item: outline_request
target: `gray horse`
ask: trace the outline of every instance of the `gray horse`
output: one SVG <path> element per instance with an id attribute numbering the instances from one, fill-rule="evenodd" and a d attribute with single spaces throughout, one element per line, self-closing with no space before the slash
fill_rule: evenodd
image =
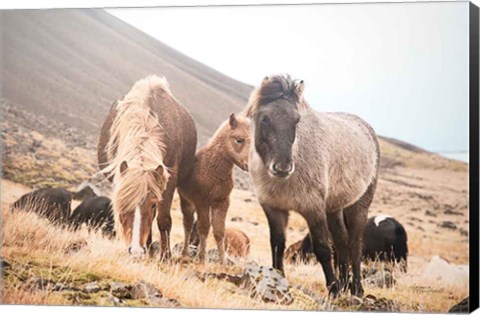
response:
<path id="1" fill-rule="evenodd" d="M 277 75 L 265 78 L 259 87 L 253 91 L 244 113 L 253 120 L 251 124 L 253 138 L 249 161 L 249 169 L 259 201 L 267 217 L 269 224 L 273 266 L 283 272 L 283 262 L 285 246 L 285 230 L 288 222 L 289 210 L 294 210 L 303 216 L 307 222 L 316 258 L 321 263 L 329 292 L 334 296 L 347 289 L 349 282 L 349 262 L 351 263 L 353 276 L 350 288 L 353 295 L 362 296 L 361 273 L 362 236 L 368 212 L 376 187 L 380 154 L 378 142 L 375 132 L 368 124 L 356 116 L 344 113 L 317 113 L 303 99 L 304 82 L 292 80 L 289 76 Z M 338 278 L 332 264 L 332 252 L 329 242 L 329 231 L 332 237 L 336 253 L 335 261 L 341 278 Z"/>

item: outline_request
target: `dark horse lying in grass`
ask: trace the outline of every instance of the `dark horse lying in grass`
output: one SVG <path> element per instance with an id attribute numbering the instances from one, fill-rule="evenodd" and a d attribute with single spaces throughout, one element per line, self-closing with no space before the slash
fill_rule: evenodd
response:
<path id="1" fill-rule="evenodd" d="M 399 265 L 402 271 L 407 271 L 408 248 L 408 239 L 407 234 L 403 226 L 398 221 L 393 218 L 382 215 L 378 215 L 368 219 L 363 235 L 363 242 L 362 261 L 381 261 Z M 303 239 L 291 245 L 286 251 L 286 258 L 289 263 L 309 263 L 314 257 L 313 249 L 311 239 L 309 233 Z"/>
<path id="2" fill-rule="evenodd" d="M 23 195 L 11 205 L 11 210 L 18 209 L 28 211 L 32 211 L 43 217 L 45 217 L 55 224 L 66 224 L 70 216 L 71 209 L 72 193 L 63 188 L 42 188 Z"/>
<path id="3" fill-rule="evenodd" d="M 88 198 L 75 208 L 70 218 L 70 224 L 73 230 L 77 230 L 84 224 L 86 224 L 88 228 L 96 230 L 101 229 L 105 236 L 113 237 L 115 235 L 114 226 L 114 216 L 111 201 L 108 197 L 100 197 Z"/>
<path id="4" fill-rule="evenodd" d="M 285 230 L 288 222 L 289 210 L 294 210 L 304 217 L 308 225 L 315 255 L 323 268 L 329 291 L 334 297 L 349 286 L 349 265 L 352 265 L 353 277 L 350 287 L 353 295 L 363 296 L 361 277 L 362 234 L 367 220 L 368 209 L 373 198 L 376 187 L 380 152 L 377 138 L 372 128 L 365 122 L 356 116 L 344 113 L 319 113 L 310 108 L 303 98 L 304 81 L 294 81 L 288 76 L 274 76 L 265 78 L 262 83 L 252 94 L 244 114 L 251 118 L 253 144 L 250 152 L 249 169 L 259 201 L 267 217 L 269 225 L 273 267 L 283 271 L 283 265 L 285 246 Z M 339 271 L 339 279 L 332 265 L 332 253 L 329 242 L 329 230 L 336 250 L 336 260 Z"/>

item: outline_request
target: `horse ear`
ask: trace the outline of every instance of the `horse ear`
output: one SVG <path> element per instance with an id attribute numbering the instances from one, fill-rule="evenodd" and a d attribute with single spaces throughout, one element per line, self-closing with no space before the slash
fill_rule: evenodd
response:
<path id="1" fill-rule="evenodd" d="M 232 113 L 229 117 L 229 123 L 232 128 L 233 129 L 237 128 L 238 124 L 238 122 L 234 113 Z"/>
<path id="2" fill-rule="evenodd" d="M 120 166 L 120 173 L 123 174 L 124 174 L 127 169 L 128 169 L 128 165 L 126 161 L 123 161 Z"/>
<path id="3" fill-rule="evenodd" d="M 162 165 L 158 165 L 158 166 L 155 170 L 156 173 L 160 175 L 163 175 L 164 170 L 164 166 Z"/>
<path id="4" fill-rule="evenodd" d="M 302 99 L 305 86 L 303 80 L 297 80 L 299 81 L 295 82 L 295 92 L 298 98 L 301 99 Z"/>

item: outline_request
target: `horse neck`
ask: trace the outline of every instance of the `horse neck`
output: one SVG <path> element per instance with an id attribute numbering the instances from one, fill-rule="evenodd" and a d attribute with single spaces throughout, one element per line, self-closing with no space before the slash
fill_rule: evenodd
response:
<path id="1" fill-rule="evenodd" d="M 230 156 L 225 152 L 229 152 L 225 148 L 225 144 L 222 138 L 216 138 L 211 141 L 203 148 L 198 152 L 197 157 L 199 158 L 199 162 L 202 169 L 207 169 L 209 174 L 217 178 L 223 179 L 227 179 L 232 178 L 234 164 Z"/>

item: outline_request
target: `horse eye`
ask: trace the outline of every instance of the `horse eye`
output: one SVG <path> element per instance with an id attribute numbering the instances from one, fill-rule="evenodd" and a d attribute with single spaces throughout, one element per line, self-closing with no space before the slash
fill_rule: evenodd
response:
<path id="1" fill-rule="evenodd" d="M 267 116 L 263 116 L 261 119 L 261 123 L 265 125 L 269 124 L 269 117 Z"/>
<path id="2" fill-rule="evenodd" d="M 240 139 L 235 139 L 235 142 L 238 144 L 243 144 L 245 141 L 245 139 L 239 138 Z"/>

